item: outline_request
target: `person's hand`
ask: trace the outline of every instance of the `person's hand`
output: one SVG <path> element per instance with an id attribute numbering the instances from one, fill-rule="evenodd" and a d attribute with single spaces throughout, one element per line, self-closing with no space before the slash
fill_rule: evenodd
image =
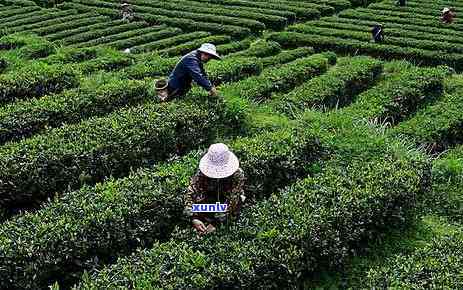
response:
<path id="1" fill-rule="evenodd" d="M 161 102 L 165 102 L 167 100 L 168 96 L 168 95 L 167 91 L 162 91 L 158 93 L 158 98 L 159 98 Z"/>
<path id="2" fill-rule="evenodd" d="M 206 229 L 205 234 L 208 234 L 213 232 L 217 229 L 211 224 L 209 224 Z"/>
<path id="3" fill-rule="evenodd" d="M 185 207 L 183 211 L 183 214 L 187 216 L 192 216 L 192 211 L 191 207 Z"/>
<path id="4" fill-rule="evenodd" d="M 216 88 L 215 87 L 211 87 L 213 88 L 209 91 L 209 95 L 213 97 L 217 96 L 218 93 Z"/>
<path id="5" fill-rule="evenodd" d="M 201 234 L 206 232 L 206 227 L 203 222 L 197 219 L 194 219 L 192 222 L 194 228 Z"/>

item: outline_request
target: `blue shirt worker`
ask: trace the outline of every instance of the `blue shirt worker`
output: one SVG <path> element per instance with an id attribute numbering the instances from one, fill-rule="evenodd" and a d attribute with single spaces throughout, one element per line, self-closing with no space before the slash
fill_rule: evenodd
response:
<path id="1" fill-rule="evenodd" d="M 185 95 L 191 88 L 192 81 L 193 81 L 206 90 L 212 96 L 217 96 L 217 90 L 208 78 L 203 66 L 203 64 L 212 59 L 221 59 L 216 50 L 215 44 L 205 43 L 200 48 L 189 53 L 182 57 L 175 67 L 169 77 L 164 95 L 160 94 L 160 97 L 162 101 Z"/>
<path id="2" fill-rule="evenodd" d="M 384 41 L 383 28 L 381 24 L 378 24 L 374 26 L 371 32 L 372 33 L 373 41 L 378 43 Z"/>

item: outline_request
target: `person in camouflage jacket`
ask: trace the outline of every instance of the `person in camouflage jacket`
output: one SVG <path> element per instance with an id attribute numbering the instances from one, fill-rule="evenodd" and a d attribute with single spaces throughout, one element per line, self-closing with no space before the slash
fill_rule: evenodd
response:
<path id="1" fill-rule="evenodd" d="M 225 144 L 214 144 L 210 148 L 207 154 L 201 159 L 200 168 L 197 172 L 191 179 L 190 184 L 184 196 L 184 212 L 186 217 L 190 219 L 194 228 L 201 234 L 212 232 L 221 223 L 237 220 L 243 203 L 246 198 L 244 192 L 245 178 L 244 171 L 239 166 L 238 159 L 228 149 Z M 192 212 L 193 204 L 215 204 L 216 202 L 228 204 L 226 212 Z"/>

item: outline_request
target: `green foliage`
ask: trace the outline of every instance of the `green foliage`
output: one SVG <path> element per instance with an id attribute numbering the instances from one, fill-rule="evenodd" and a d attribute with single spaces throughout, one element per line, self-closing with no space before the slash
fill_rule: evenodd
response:
<path id="1" fill-rule="evenodd" d="M 458 31 L 461 27 L 461 24 L 457 23 L 453 23 L 455 24 L 450 26 L 437 21 L 435 13 L 439 11 L 441 7 L 432 10 L 433 15 L 415 15 L 415 13 L 411 13 L 404 11 L 392 11 L 385 9 L 374 9 L 364 8 L 350 9 L 343 11 L 338 15 L 343 18 L 347 18 L 359 20 L 369 20 L 373 19 L 378 22 L 393 22 L 399 24 L 410 24 L 422 26 L 442 28 Z"/>
<path id="2" fill-rule="evenodd" d="M 459 44 L 444 42 L 438 42 L 426 39 L 415 39 L 408 37 L 408 38 L 403 35 L 398 35 L 400 37 L 390 36 L 387 29 L 385 40 L 380 45 L 391 45 L 401 47 L 406 47 L 429 50 L 440 50 L 452 53 L 461 54 L 463 51 L 463 47 Z M 349 38 L 349 39 L 367 42 L 371 41 L 371 31 L 365 31 L 365 27 L 360 31 L 354 31 L 346 30 L 347 27 L 334 28 L 318 27 L 315 22 L 314 24 L 301 24 L 291 28 L 289 30 L 300 32 L 309 35 L 319 35 L 332 37 Z"/>
<path id="3" fill-rule="evenodd" d="M 128 23 L 115 27 L 112 33 L 106 29 L 95 31 L 96 35 L 105 35 L 105 37 L 95 37 L 95 34 L 89 40 L 75 44 L 72 46 L 83 47 L 101 46 L 104 45 L 120 49 L 133 46 L 140 43 L 143 43 L 142 36 L 146 36 L 146 42 L 158 40 L 163 38 L 180 34 L 181 30 L 177 28 L 169 28 L 165 26 L 159 26 L 147 27 L 147 23 L 137 22 L 131 22 L 133 23 Z M 91 33 L 84 33 L 85 37 L 79 37 L 84 39 L 87 37 L 92 36 Z"/>
<path id="4" fill-rule="evenodd" d="M 180 28 L 186 31 L 207 31 L 215 33 L 229 35 L 235 38 L 242 38 L 251 34 L 251 29 L 256 32 L 260 31 L 265 28 L 265 25 L 257 21 L 247 20 L 240 21 L 236 18 L 215 16 L 204 14 L 187 13 L 179 11 L 171 11 L 164 9 L 159 9 L 142 6 L 135 6 L 134 11 L 136 15 L 151 24 L 160 25 L 166 25 Z M 106 3 L 101 1 L 89 0 L 80 0 L 79 3 L 63 3 L 59 7 L 70 9 L 77 9 L 80 11 L 88 12 L 95 11 L 102 15 L 106 15 L 113 18 L 120 18 L 119 5 L 112 3 Z M 87 6 L 80 3 L 89 3 L 97 6 Z M 240 23 L 244 27 L 238 26 Z M 212 22 L 204 22 L 208 20 Z"/>
<path id="5" fill-rule="evenodd" d="M 26 16 L 22 15 L 18 15 L 13 19 L 4 23 L 0 26 L 5 32 L 10 33 L 27 30 L 38 28 L 42 27 L 43 23 L 56 22 L 56 19 L 71 17 L 76 14 L 76 10 L 61 11 L 57 9 L 42 9 L 38 11 Z"/>
<path id="6" fill-rule="evenodd" d="M 453 182 L 459 182 L 463 181 L 462 177 L 463 175 L 463 146 L 460 145 L 446 152 L 444 156 L 435 161 L 434 166 L 434 175 L 436 179 L 440 182 L 444 182 L 448 181 Z"/>
<path id="7" fill-rule="evenodd" d="M 365 7 L 372 3 L 374 3 L 379 1 L 381 0 L 349 0 L 352 4 L 353 7 L 361 6 L 365 6 Z"/>
<path id="8" fill-rule="evenodd" d="M 218 61 L 212 61 L 206 65 L 206 68 L 209 79 L 217 86 L 224 83 L 236 82 L 236 81 L 245 79 L 252 76 L 256 75 L 260 75 L 263 69 L 261 61 L 256 58 L 236 57 L 231 58 L 226 58 L 222 60 Z"/>
<path id="9" fill-rule="evenodd" d="M 234 41 L 229 43 L 223 44 L 221 44 L 217 46 L 217 50 L 220 55 L 228 55 L 232 53 L 240 51 L 249 48 L 252 42 L 253 41 L 249 38 L 245 38 L 245 39 L 238 41 Z"/>
<path id="10" fill-rule="evenodd" d="M 436 103 L 425 108 L 418 112 L 413 118 L 401 123 L 396 127 L 392 129 L 390 133 L 397 136 L 404 136 L 413 140 L 417 145 L 425 148 L 432 152 L 441 152 L 446 149 L 463 142 L 461 131 L 463 119 L 463 84 L 463 80 L 458 74 L 448 79 L 448 87 L 446 92 L 442 98 Z"/>
<path id="11" fill-rule="evenodd" d="M 77 123 L 86 118 L 93 116 L 98 116 L 103 115 L 123 106 L 131 104 L 133 105 L 143 101 L 156 98 L 148 92 L 152 82 L 130 80 L 132 81 L 118 80 L 99 86 L 91 86 L 68 91 L 59 94 L 51 95 L 38 99 L 27 100 L 6 105 L 0 113 L 0 143 L 30 136 L 48 128 L 60 127 L 63 123 Z"/>
<path id="12" fill-rule="evenodd" d="M 277 54 L 277 53 L 281 52 L 281 46 L 276 42 L 272 41 L 268 41 L 261 39 L 259 39 L 251 44 L 249 48 L 245 50 L 232 54 L 233 56 L 237 56 L 260 57 L 266 57 Z"/>
<path id="13" fill-rule="evenodd" d="M 100 70 L 109 71 L 118 71 L 126 67 L 133 65 L 135 61 L 133 56 L 129 54 L 123 53 L 122 51 L 118 51 L 109 49 L 104 49 L 100 51 L 103 52 L 95 58 L 78 63 L 75 67 L 84 74 L 89 74 Z"/>
<path id="14" fill-rule="evenodd" d="M 67 0 L 33 0 L 36 4 L 42 7 L 48 8 L 53 7 L 54 7 L 58 4 L 65 2 Z"/>
<path id="15" fill-rule="evenodd" d="M 70 66 L 54 65 L 48 65 L 42 62 L 31 62 L 28 66 L 22 67 L 16 70 L 12 70 L 7 73 L 0 75 L 0 103 L 10 102 L 16 100 L 43 96 L 44 95 L 59 92 L 67 88 L 71 88 L 77 86 L 79 76 L 77 71 Z"/>
<path id="16" fill-rule="evenodd" d="M 80 30 L 70 34 L 68 31 L 64 31 L 47 36 L 47 38 L 58 41 L 62 44 L 66 45 L 70 45 L 79 47 L 85 46 L 85 43 L 91 41 L 99 43 L 99 39 L 106 39 L 107 37 L 111 37 L 111 35 L 133 30 L 139 30 L 146 27 L 148 25 L 144 22 L 138 21 L 136 22 L 126 23 L 121 20 L 116 20 L 103 25 L 101 24 L 97 24 L 97 27 L 90 26 L 90 30 L 86 30 L 80 33 Z M 160 29 L 165 27 L 161 25 Z"/>
<path id="17" fill-rule="evenodd" d="M 43 41 L 44 40 L 36 36 L 28 34 L 9 34 L 11 35 L 2 36 L 0 39 L 0 50 L 9 50 L 19 48 L 29 44 L 33 45 L 35 43 L 42 43 Z"/>
<path id="18" fill-rule="evenodd" d="M 391 124 L 396 124 L 406 119 L 418 109 L 428 103 L 437 99 L 443 93 L 444 79 L 448 74 L 448 67 L 438 67 L 436 68 L 414 68 L 407 70 L 380 83 L 374 87 L 360 94 L 353 105 L 346 108 L 342 111 L 351 114 L 357 118 L 365 118 L 379 121 L 380 123 L 387 122 Z"/>
<path id="19" fill-rule="evenodd" d="M 27 214 L 5 223 L 1 226 L 0 250 L 0 287 L 5 288 L 36 288 L 46 286 L 55 279 L 66 284 L 76 279 L 83 269 L 89 269 L 99 262 L 106 262 L 116 256 L 125 254 L 139 246 L 148 246 L 158 239 L 166 239 L 174 225 L 180 224 L 184 226 L 182 214 L 182 192 L 188 186 L 189 178 L 195 173 L 199 158 L 205 152 L 201 150 L 193 152 L 176 161 L 160 165 L 150 170 L 140 170 L 125 179 L 112 179 L 93 188 L 87 186 L 80 190 L 69 193 L 33 214 Z M 230 144 L 231 150 L 240 157 L 240 163 L 247 176 L 247 195 L 249 199 L 263 197 L 287 184 L 296 178 L 304 176 L 311 170 L 310 163 L 327 153 L 312 135 L 299 132 L 280 131 L 275 133 L 265 133 L 252 138 L 240 138 Z M 196 256 L 191 262 L 193 267 L 201 267 L 205 263 Z M 18 234 L 26 238 L 18 238 Z M 33 253 L 31 256 L 24 253 Z"/>
<path id="20" fill-rule="evenodd" d="M 369 288 L 425 289 L 434 289 L 438 288 L 459 289 L 463 287 L 463 282 L 461 278 L 461 268 L 463 265 L 463 254 L 461 245 L 463 244 L 463 233 L 461 229 L 456 232 L 446 234 L 435 238 L 429 243 L 423 247 L 421 247 L 409 254 L 398 254 L 384 261 L 384 264 L 369 270 L 364 281 Z"/>
<path id="21" fill-rule="evenodd" d="M 106 117 L 90 119 L 74 125 L 67 125 L 44 134 L 15 143 L 9 143 L 1 147 L 0 158 L 1 175 L 0 192 L 0 203 L 2 208 L 12 209 L 16 206 L 26 206 L 33 205 L 54 193 L 77 188 L 85 184 L 92 184 L 110 176 L 120 177 L 128 174 L 131 167 L 135 168 L 166 159 L 173 154 L 182 154 L 198 145 L 209 143 L 214 134 L 213 127 L 220 115 L 217 109 L 180 102 L 161 104 L 151 102 L 140 106 L 114 112 Z"/>
<path id="22" fill-rule="evenodd" d="M 43 60 L 45 62 L 49 64 L 64 63 L 78 63 L 94 59 L 102 54 L 106 54 L 109 49 L 105 49 L 103 53 L 100 53 L 104 50 L 100 48 L 76 48 L 62 47 L 57 49 L 56 53 L 50 56 Z"/>
<path id="23" fill-rule="evenodd" d="M 302 110 L 314 107 L 324 107 L 331 108 L 348 104 L 356 95 L 372 85 L 380 75 L 382 68 L 382 62 L 366 57 L 355 57 L 351 58 L 346 58 L 339 61 L 338 65 L 329 70 L 324 74 L 318 77 L 312 79 L 287 94 L 274 96 L 270 104 L 281 112 L 294 116 Z"/>
<path id="24" fill-rule="evenodd" d="M 265 24 L 266 29 L 277 29 L 275 30 L 283 29 L 287 23 L 287 19 L 285 18 L 286 14 L 281 15 L 272 15 L 275 11 L 267 11 L 259 9 L 241 9 L 237 7 L 236 8 L 229 6 L 209 5 L 203 2 L 195 1 L 194 2 L 190 1 L 178 0 L 166 2 L 157 2 L 142 0 L 137 0 L 136 4 L 146 6 L 174 10 L 179 10 L 203 14 L 205 13 L 213 15 L 236 17 L 255 20 Z"/>
<path id="25" fill-rule="evenodd" d="M 433 185 L 432 190 L 424 195 L 423 200 L 423 207 L 425 212 L 437 214 L 447 217 L 451 221 L 455 221 L 459 223 L 463 223 L 463 146 L 459 145 L 449 151 L 433 162 L 432 174 L 433 178 Z"/>
<path id="26" fill-rule="evenodd" d="M 461 133 L 461 78 L 449 72 L 463 70 L 463 24 L 443 25 L 436 15 L 442 4 L 408 1 L 407 7 L 398 7 L 391 1 L 361 0 L 259 1 L 237 0 L 213 0 L 129 1 L 135 12 L 134 21 L 122 21 L 119 0 L 0 0 L 0 222 L 0 289 L 70 288 L 77 281 L 76 289 L 125 288 L 207 289 L 300 287 L 301 278 L 319 276 L 321 270 L 336 270 L 383 242 L 392 228 L 400 230 L 424 212 L 442 216 L 457 224 L 463 222 L 463 151 Z M 249 200 L 238 223 L 221 225 L 216 233 L 198 240 L 182 215 L 182 194 L 210 142 L 229 142 L 247 176 L 246 191 Z M 461 230 L 436 236 L 431 243 L 417 243 L 382 260 L 362 275 L 359 284 L 339 284 L 355 288 L 461 288 Z M 196 86 L 185 98 L 159 104 L 152 85 L 153 78 L 166 77 L 182 55 L 207 42 L 216 43 L 223 60 L 206 64 L 208 76 L 218 88 L 220 97 L 211 97 Z M 370 41 L 372 24 L 384 23 L 385 39 L 381 44 Z M 451 149 L 432 161 L 420 151 L 423 147 L 433 153 Z M 269 29 L 280 30 L 297 21 L 288 31 L 267 34 Z M 348 56 L 337 59 L 336 53 Z"/>
<path id="27" fill-rule="evenodd" d="M 164 39 L 171 37 L 177 36 L 182 34 L 182 30 L 178 28 L 169 28 L 159 29 L 155 28 L 152 32 L 148 31 L 140 35 L 125 38 L 118 40 L 111 41 L 109 38 L 109 42 L 101 44 L 107 46 L 117 49 L 131 48 L 136 46 L 140 44 L 149 43 Z M 82 47 L 88 46 L 99 45 L 97 41 L 90 41 L 89 42 L 78 44 Z"/>
<path id="28" fill-rule="evenodd" d="M 159 54 L 170 56 L 183 55 L 189 52 L 198 48 L 204 43 L 213 43 L 217 45 L 231 42 L 231 37 L 226 35 L 214 35 L 206 37 L 197 39 L 169 48 L 165 49 L 159 51 Z"/>
<path id="29" fill-rule="evenodd" d="M 140 53 L 154 51 L 164 49 L 169 47 L 178 45 L 185 42 L 189 41 L 192 39 L 207 37 L 211 35 L 209 32 L 201 31 L 197 31 L 195 32 L 187 33 L 156 41 L 149 43 L 142 44 L 134 47 L 131 50 L 132 53 Z"/>
<path id="30" fill-rule="evenodd" d="M 283 92 L 290 90 L 308 78 L 310 78 L 320 74 L 326 71 L 328 67 L 328 60 L 324 54 L 317 54 L 309 57 L 298 59 L 292 62 L 280 66 L 274 69 L 274 68 L 267 69 L 259 76 L 249 78 L 243 81 L 229 86 L 223 89 L 222 91 L 224 95 L 235 96 L 240 96 L 241 98 L 256 101 L 262 101 L 268 98 L 273 93 L 278 91 Z"/>
<path id="31" fill-rule="evenodd" d="M 29 136 L 48 128 L 58 127 L 64 123 L 75 123 L 92 116 L 100 116 L 127 105 L 133 105 L 150 100 L 158 100 L 152 88 L 153 84 L 151 80 L 146 79 L 142 81 L 121 79 L 117 77 L 116 79 L 101 83 L 84 82 L 79 89 L 70 90 L 62 93 L 43 97 L 39 99 L 27 100 L 6 105 L 0 113 L 0 143 Z M 253 75 L 259 74 L 262 70 L 262 65 L 257 59 L 245 58 L 228 58 L 221 61 L 213 61 L 207 64 L 210 79 L 216 85 L 234 81 Z M 167 59 L 157 58 L 145 63 L 138 63 L 120 75 L 124 76 L 128 74 L 136 77 L 149 75 L 149 70 L 141 71 L 142 66 L 150 65 L 150 69 L 157 72 L 162 64 Z M 71 58 L 60 56 L 52 61 L 71 60 Z M 169 70 L 173 68 L 177 59 L 169 62 Z M 89 62 L 82 62 L 79 67 L 89 67 Z M 93 63 L 102 61 L 100 59 L 94 59 Z M 151 65 L 156 61 L 160 61 L 157 65 Z"/>
<path id="32" fill-rule="evenodd" d="M 313 49 L 309 47 L 302 47 L 296 49 L 284 51 L 280 52 L 279 54 L 262 58 L 263 66 L 266 67 L 273 66 L 290 62 L 295 60 L 299 58 L 307 57 L 315 52 L 314 51 Z M 335 57 L 334 62 L 336 62 L 336 58 Z"/>
<path id="33" fill-rule="evenodd" d="M 15 4 L 15 6 L 11 7 L 6 6 L 5 9 L 0 12 L 0 16 L 2 19 L 6 19 L 12 17 L 16 15 L 21 15 L 29 13 L 35 11 L 39 10 L 40 8 L 35 5 L 31 0 L 32 4 L 33 5 L 21 7 L 23 5 L 20 5 L 21 0 L 17 1 L 17 3 L 4 3 L 10 1 L 15 1 L 13 0 L 4 0 L 0 2 L 0 3 L 4 5 L 5 4 Z M 3 35 L 3 32 L 0 32 L 0 35 Z M 23 0 L 26 1 L 28 0 Z"/>
<path id="34" fill-rule="evenodd" d="M 160 15 L 172 18 L 185 19 L 189 19 L 202 22 L 218 23 L 223 24 L 245 27 L 251 31 L 257 33 L 263 31 L 266 27 L 264 23 L 255 20 L 235 17 L 224 16 L 210 13 L 209 15 L 206 11 L 201 11 L 194 13 L 189 12 L 181 11 L 177 9 L 166 9 L 154 7 L 141 6 L 141 5 L 145 4 L 143 2 L 150 4 L 150 1 L 140 1 L 140 6 L 137 5 L 134 6 L 134 11 L 137 13 L 146 13 L 154 15 Z M 88 2 L 89 0 L 84 1 L 80 0 L 82 2 Z"/>
<path id="35" fill-rule="evenodd" d="M 76 289 L 90 289 L 110 285 L 121 287 L 148 285 L 170 288 L 229 287 L 233 285 L 245 288 L 258 287 L 271 288 L 292 286 L 299 275 L 327 266 L 337 266 L 360 247 L 363 241 L 379 237 L 385 227 L 401 226 L 409 217 L 415 195 L 420 192 L 421 168 L 416 163 L 388 156 L 377 156 L 370 161 L 354 160 L 348 163 L 328 162 L 319 173 L 295 184 L 279 194 L 273 195 L 268 199 L 246 209 L 240 223 L 220 228 L 218 233 L 200 240 L 187 230 L 176 233 L 176 240 L 164 243 L 155 243 L 152 249 L 139 251 L 127 258 L 119 259 L 116 264 L 83 279 Z M 191 261 L 198 252 L 207 257 L 214 257 L 214 261 L 205 261 L 200 267 Z M 195 252 L 186 252 L 185 249 L 194 249 Z"/>
<path id="36" fill-rule="evenodd" d="M 334 36 L 314 35 L 309 35 L 293 32 L 281 32 L 268 35 L 268 39 L 279 42 L 284 48 L 291 48 L 301 46 L 312 46 L 317 51 L 331 50 L 337 53 L 364 54 L 388 60 L 395 59 L 404 59 L 413 61 L 425 65 L 448 65 L 454 68 L 458 71 L 461 71 L 463 67 L 463 54 L 449 53 L 442 53 L 438 51 L 426 50 L 417 48 L 403 47 L 357 40 L 348 38 L 342 39 Z"/>
<path id="37" fill-rule="evenodd" d="M 34 59 L 43 58 L 48 56 L 54 53 L 56 49 L 55 46 L 51 43 L 47 41 L 43 41 L 41 42 L 35 42 L 22 47 L 19 50 L 19 54 L 23 57 L 29 59 Z"/>
<path id="38" fill-rule="evenodd" d="M 217 3 L 231 7 L 240 7 L 244 6 L 247 10 L 249 7 L 253 7 L 268 10 L 264 12 L 267 14 L 277 14 L 282 15 L 288 18 L 292 23 L 296 18 L 303 20 L 308 20 L 320 17 L 320 13 L 317 9 L 323 6 L 321 5 L 298 1 L 284 2 L 272 0 L 273 1 L 259 2 L 251 2 L 240 0 L 204 0 L 202 2 Z M 342 2 L 340 1 L 332 1 L 335 2 Z M 327 8 L 327 5 L 322 7 Z"/>
<path id="39" fill-rule="evenodd" d="M 153 53 L 148 53 L 140 54 L 135 64 L 131 66 L 124 69 L 123 74 L 132 79 L 141 79 L 147 77 L 156 77 L 168 75 L 175 66 L 179 59 L 180 58 L 170 58 L 159 56 L 157 52 Z"/>
<path id="40" fill-rule="evenodd" d="M 227 126 L 226 130 L 235 131 L 239 131 L 246 127 L 245 123 L 252 102 L 262 101 L 270 97 L 271 93 L 288 91 L 309 78 L 316 76 L 326 71 L 328 67 L 328 60 L 324 54 L 318 54 L 309 57 L 298 59 L 289 63 L 278 66 L 275 68 L 268 68 L 263 71 L 261 75 L 248 78 L 240 82 L 228 85 L 221 88 L 220 92 L 224 97 L 226 106 L 224 116 Z"/>

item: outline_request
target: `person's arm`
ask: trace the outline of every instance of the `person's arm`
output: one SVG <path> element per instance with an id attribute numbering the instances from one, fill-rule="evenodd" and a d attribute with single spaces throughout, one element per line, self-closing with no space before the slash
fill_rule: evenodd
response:
<path id="1" fill-rule="evenodd" d="M 207 228 L 201 220 L 197 218 L 192 211 L 192 207 L 193 203 L 198 201 L 196 196 L 195 196 L 198 192 L 197 181 L 198 183 L 198 174 L 197 174 L 191 178 L 190 184 L 185 194 L 184 199 L 184 213 L 186 216 L 191 222 L 192 226 L 196 229 L 199 234 L 203 234 L 207 232 Z M 209 231 L 213 231 L 213 229 L 209 229 Z"/>
<path id="2" fill-rule="evenodd" d="M 198 173 L 191 178 L 189 186 L 184 195 L 184 213 L 186 217 L 191 219 L 193 216 L 192 210 L 192 206 L 195 201 L 194 195 L 198 194 L 197 193 L 197 192 Z"/>
<path id="3" fill-rule="evenodd" d="M 241 206 L 244 201 L 246 198 L 244 190 L 244 187 L 246 179 L 244 173 L 242 169 L 240 169 L 235 173 L 234 180 L 234 186 L 231 193 L 230 203 L 234 205 L 233 206 L 231 213 L 234 216 L 239 216 L 241 210 Z"/>
<path id="4" fill-rule="evenodd" d="M 194 187 L 190 184 L 184 195 L 184 210 L 183 212 L 186 217 L 186 218 L 191 219 L 193 215 L 192 210 L 193 199 L 192 195 L 194 194 Z"/>
<path id="5" fill-rule="evenodd" d="M 189 74 L 195 82 L 206 90 L 211 91 L 213 87 L 212 83 L 211 83 L 205 75 L 201 72 L 199 61 L 193 58 L 186 58 L 184 64 L 186 69 L 188 70 Z"/>
<path id="6" fill-rule="evenodd" d="M 198 183 L 199 183 L 199 175 L 197 172 L 191 179 L 189 186 L 184 195 L 184 214 L 188 217 L 193 218 L 194 216 L 193 212 L 192 211 L 192 205 L 195 203 L 200 203 L 204 200 L 204 196 L 201 194 Z"/>
<path id="7" fill-rule="evenodd" d="M 246 179 L 244 173 L 242 169 L 240 168 L 237 173 L 236 171 L 235 179 L 235 183 L 234 187 L 233 192 L 240 195 L 245 195 L 244 192 L 244 187 Z"/>

